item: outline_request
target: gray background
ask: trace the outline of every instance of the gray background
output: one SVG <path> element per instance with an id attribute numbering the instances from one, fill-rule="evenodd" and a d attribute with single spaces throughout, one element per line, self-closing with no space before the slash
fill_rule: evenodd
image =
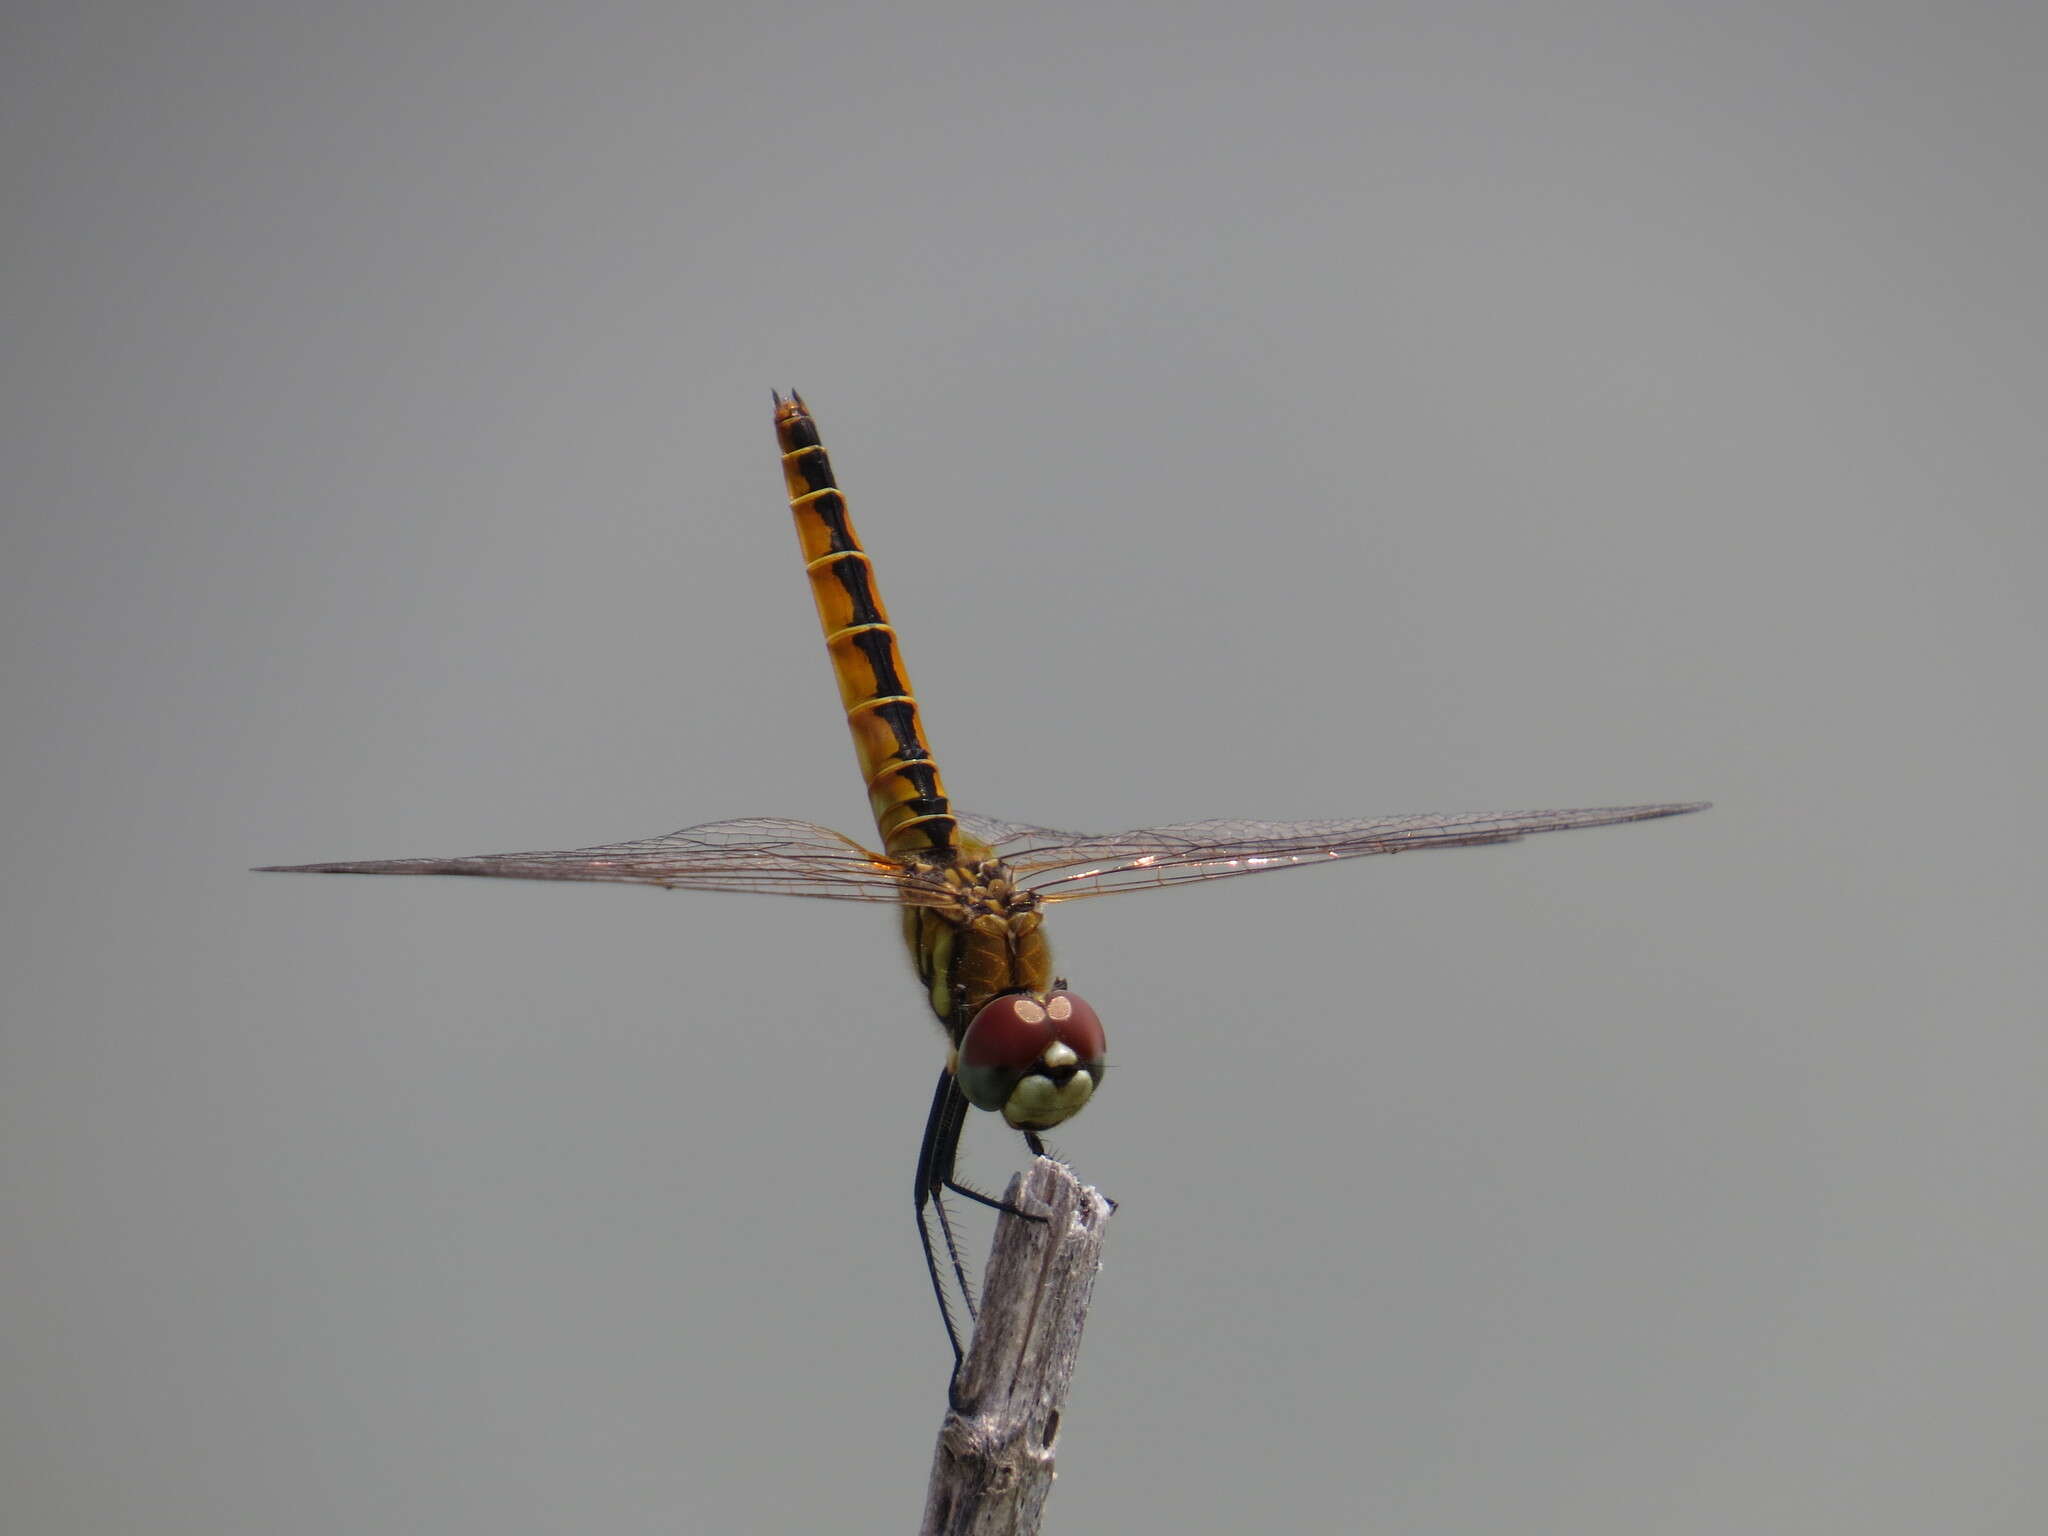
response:
<path id="1" fill-rule="evenodd" d="M 256 862 L 576 845 L 757 812 L 865 828 L 774 466 L 769 387 L 802 387 L 833 446 L 961 803 L 1061 825 L 1715 798 L 1708 817 L 1065 908 L 1062 965 L 1110 1023 L 1116 1072 L 1059 1146 L 1122 1203 L 1063 1437 L 1058 1531 L 2038 1532 L 2048 1503 L 2042 879 L 2044 24 L 2038 6 L 486 6 L 10 6 L 5 23 L 4 1033 L 0 1033 L 0 1479 L 9 1534 L 904 1530 L 915 1522 L 946 1364 L 909 1227 L 909 1163 L 939 1049 L 878 911 L 606 888 L 251 877 Z M 970 1166 L 999 1183 L 1017 1148 L 980 1123 Z"/>

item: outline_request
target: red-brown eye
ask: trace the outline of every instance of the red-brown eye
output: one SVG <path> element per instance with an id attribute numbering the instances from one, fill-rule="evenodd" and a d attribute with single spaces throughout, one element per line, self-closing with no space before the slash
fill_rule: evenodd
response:
<path id="1" fill-rule="evenodd" d="M 1054 1125 L 1076 1113 L 1102 1079 L 1107 1037 L 1092 1006 L 1070 993 L 1056 991 L 1045 995 L 1011 994 L 993 999 L 980 1010 L 963 1035 L 956 1062 L 956 1077 L 965 1096 L 977 1107 L 1002 1111 L 1012 1125 L 1039 1130 Z"/>
<path id="2" fill-rule="evenodd" d="M 1080 1059 L 1081 1066 L 1094 1074 L 1099 1081 L 1103 1069 L 1106 1050 L 1106 1033 L 1093 1007 L 1073 993 L 1055 992 L 1047 995 L 1046 1006 L 1055 1037 L 1073 1050 Z"/>

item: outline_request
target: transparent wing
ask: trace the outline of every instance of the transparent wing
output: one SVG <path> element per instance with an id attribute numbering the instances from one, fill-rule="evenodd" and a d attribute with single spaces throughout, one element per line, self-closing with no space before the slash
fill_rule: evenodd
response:
<path id="1" fill-rule="evenodd" d="M 439 858 L 395 859 L 263 867 L 265 872 L 426 875 L 640 884 L 669 888 L 789 895 L 828 899 L 944 906 L 954 899 L 929 872 L 880 855 L 821 825 L 780 818 L 749 818 L 704 824 L 655 837 L 585 848 Z"/>
<path id="2" fill-rule="evenodd" d="M 1296 867 L 1367 855 L 1507 842 L 1531 834 L 1661 818 L 1706 809 L 1706 801 L 1568 810 L 1420 814 L 1373 819 L 1278 822 L 1217 820 L 1183 823 L 1103 835 L 1069 832 L 964 813 L 959 818 L 962 828 L 1005 860 L 1023 888 L 1036 891 L 1048 902 Z"/>

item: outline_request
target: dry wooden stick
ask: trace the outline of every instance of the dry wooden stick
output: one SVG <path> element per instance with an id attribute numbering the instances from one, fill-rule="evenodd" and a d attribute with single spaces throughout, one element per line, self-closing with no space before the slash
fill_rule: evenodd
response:
<path id="1" fill-rule="evenodd" d="M 1037 1222 L 1006 1213 L 1000 1219 L 985 1278 L 978 1320 L 950 1409 L 940 1429 L 921 1533 L 930 1536 L 1033 1536 L 1053 1482 L 1056 1440 L 1112 1205 L 1096 1191 L 1080 1185 L 1065 1166 L 1042 1156 L 1011 1181 L 1005 1201 L 1048 1218 Z"/>

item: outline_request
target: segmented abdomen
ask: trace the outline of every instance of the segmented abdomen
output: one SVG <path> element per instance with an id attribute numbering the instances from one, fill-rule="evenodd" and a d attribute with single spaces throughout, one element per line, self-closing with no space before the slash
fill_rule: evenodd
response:
<path id="1" fill-rule="evenodd" d="M 792 511 L 826 645 L 884 849 L 894 855 L 952 853 L 955 823 L 936 763 L 926 742 L 895 634 L 873 580 L 871 562 L 859 542 L 813 420 L 799 396 L 776 400 L 775 421 Z"/>

